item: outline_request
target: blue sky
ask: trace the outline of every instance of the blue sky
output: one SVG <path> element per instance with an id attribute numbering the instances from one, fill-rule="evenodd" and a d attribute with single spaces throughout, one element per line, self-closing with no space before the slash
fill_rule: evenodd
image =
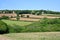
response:
<path id="1" fill-rule="evenodd" d="M 21 10 L 41 10 L 42 9 L 47 10 L 60 11 L 60 0 L 0 0 L 0 9 L 4 10 L 3 9 L 15 10 L 13 9 L 18 10 L 18 9 Z"/>

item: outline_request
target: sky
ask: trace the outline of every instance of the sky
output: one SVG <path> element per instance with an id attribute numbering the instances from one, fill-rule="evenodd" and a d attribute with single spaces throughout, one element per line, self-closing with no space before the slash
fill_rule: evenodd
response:
<path id="1" fill-rule="evenodd" d="M 41 9 L 46 10 L 51 10 L 56 11 L 60 11 L 60 0 L 0 0 L 0 10 L 6 10 L 4 9 L 13 10 L 43 10 Z"/>

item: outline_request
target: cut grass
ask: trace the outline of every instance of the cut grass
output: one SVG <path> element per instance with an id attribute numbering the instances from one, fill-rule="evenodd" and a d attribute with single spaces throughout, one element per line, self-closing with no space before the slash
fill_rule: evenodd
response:
<path id="1" fill-rule="evenodd" d="M 60 32 L 36 32 L 34 33 L 13 33 L 3 35 L 6 36 L 12 39 L 13 40 L 60 40 Z"/>
<path id="2" fill-rule="evenodd" d="M 25 21 L 27 22 L 23 21 L 17 21 L 5 20 L 1 20 L 6 23 L 8 24 L 6 25 L 14 26 L 12 25 L 24 26 L 31 24 L 33 22 L 29 22 Z"/>

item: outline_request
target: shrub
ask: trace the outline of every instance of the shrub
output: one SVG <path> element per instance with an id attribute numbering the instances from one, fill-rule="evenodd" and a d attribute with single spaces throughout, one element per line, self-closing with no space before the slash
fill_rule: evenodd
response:
<path id="1" fill-rule="evenodd" d="M 54 19 L 51 19 L 45 18 L 41 20 L 41 23 L 44 24 L 60 24 L 60 19 L 56 18 Z"/>
<path id="2" fill-rule="evenodd" d="M 26 15 L 21 15 L 21 17 L 24 17 Z"/>
<path id="3" fill-rule="evenodd" d="M 7 24 L 0 20 L 0 34 L 8 33 L 9 31 Z"/>
<path id="4" fill-rule="evenodd" d="M 16 25 L 12 25 L 14 26 L 10 26 L 9 29 L 9 33 L 19 33 L 24 31 L 24 27 Z"/>
<path id="5" fill-rule="evenodd" d="M 49 19 L 45 18 L 39 21 L 29 25 L 25 27 L 25 32 L 51 32 L 56 31 L 60 31 L 60 19 Z"/>
<path id="6" fill-rule="evenodd" d="M 9 17 L 7 16 L 3 16 L 0 18 L 5 19 L 9 19 Z"/>
<path id="7" fill-rule="evenodd" d="M 39 15 L 41 14 L 36 14 Z"/>
<path id="8" fill-rule="evenodd" d="M 2 20 L 1 16 L 0 19 L 1 20 Z"/>
<path id="9" fill-rule="evenodd" d="M 12 15 L 11 18 L 14 18 Z"/>
<path id="10" fill-rule="evenodd" d="M 29 18 L 29 15 L 27 15 L 27 18 Z"/>

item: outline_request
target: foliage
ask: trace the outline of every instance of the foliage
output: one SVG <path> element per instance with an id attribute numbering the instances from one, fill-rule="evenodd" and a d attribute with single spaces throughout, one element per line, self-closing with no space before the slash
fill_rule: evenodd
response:
<path id="1" fill-rule="evenodd" d="M 9 32 L 17 32 L 15 33 L 20 32 L 53 32 L 57 31 L 55 32 L 60 31 L 60 18 L 52 19 L 42 18 L 44 19 L 40 19 L 40 21 L 36 22 L 33 23 L 29 25 L 23 26 L 19 25 L 21 26 L 15 24 L 21 24 L 19 23 L 14 24 L 10 27 L 9 28 Z M 15 22 L 16 22 L 16 21 L 15 20 Z M 11 23 L 12 23 L 12 22 L 11 21 Z M 28 24 L 28 23 L 27 22 L 27 24 Z"/>
<path id="2" fill-rule="evenodd" d="M 10 18 L 14 18 L 12 15 Z"/>
<path id="3" fill-rule="evenodd" d="M 29 18 L 29 15 L 27 15 L 27 18 Z"/>
<path id="4" fill-rule="evenodd" d="M 9 27 L 9 33 L 15 33 L 20 32 L 24 32 L 25 28 L 24 26 L 26 26 L 32 23 L 33 22 L 21 21 L 17 21 L 5 20 L 1 20 L 4 22 L 8 25 L 9 25 L 8 29 Z"/>
<path id="5" fill-rule="evenodd" d="M 49 19 L 45 18 L 43 19 L 38 22 L 36 22 L 27 26 L 26 27 L 25 29 L 27 29 L 24 31 L 29 32 L 49 32 L 56 31 L 60 31 L 60 26 L 59 28 L 60 24 L 60 19 Z"/>
<path id="6" fill-rule="evenodd" d="M 2 16 L 1 19 L 9 19 L 9 17 L 7 16 Z"/>
<path id="7" fill-rule="evenodd" d="M 7 24 L 0 20 L 0 34 L 6 33 L 10 32 L 9 31 Z"/>
<path id="8" fill-rule="evenodd" d="M 43 11 L 44 13 L 45 14 L 60 14 L 60 12 L 56 11 L 47 10 L 0 10 L 0 13 L 3 13 L 5 11 L 5 13 L 12 13 L 14 11 L 17 15 L 17 13 L 22 14 L 33 14 L 34 15 L 38 13 L 38 16 L 40 14 L 41 15 Z"/>
<path id="9" fill-rule="evenodd" d="M 49 32 L 54 31 L 60 31 L 60 27 L 59 29 L 60 23 L 60 19 L 49 19 L 45 18 L 37 22 L 35 22 L 32 24 L 28 25 L 24 27 L 16 25 L 11 28 L 10 29 L 10 33 L 11 31 L 14 32 L 47 32 L 51 31 Z"/>
<path id="10" fill-rule="evenodd" d="M 0 20 L 2 20 L 2 17 L 0 17 Z"/>
<path id="11" fill-rule="evenodd" d="M 24 17 L 26 15 L 21 14 L 21 17 Z"/>
<path id="12" fill-rule="evenodd" d="M 17 18 L 16 16 L 17 22 L 20 18 L 19 13 L 17 13 Z"/>
<path id="13" fill-rule="evenodd" d="M 15 25 L 11 26 L 9 28 L 9 33 L 16 33 L 23 32 L 24 28 L 23 26 Z"/>

